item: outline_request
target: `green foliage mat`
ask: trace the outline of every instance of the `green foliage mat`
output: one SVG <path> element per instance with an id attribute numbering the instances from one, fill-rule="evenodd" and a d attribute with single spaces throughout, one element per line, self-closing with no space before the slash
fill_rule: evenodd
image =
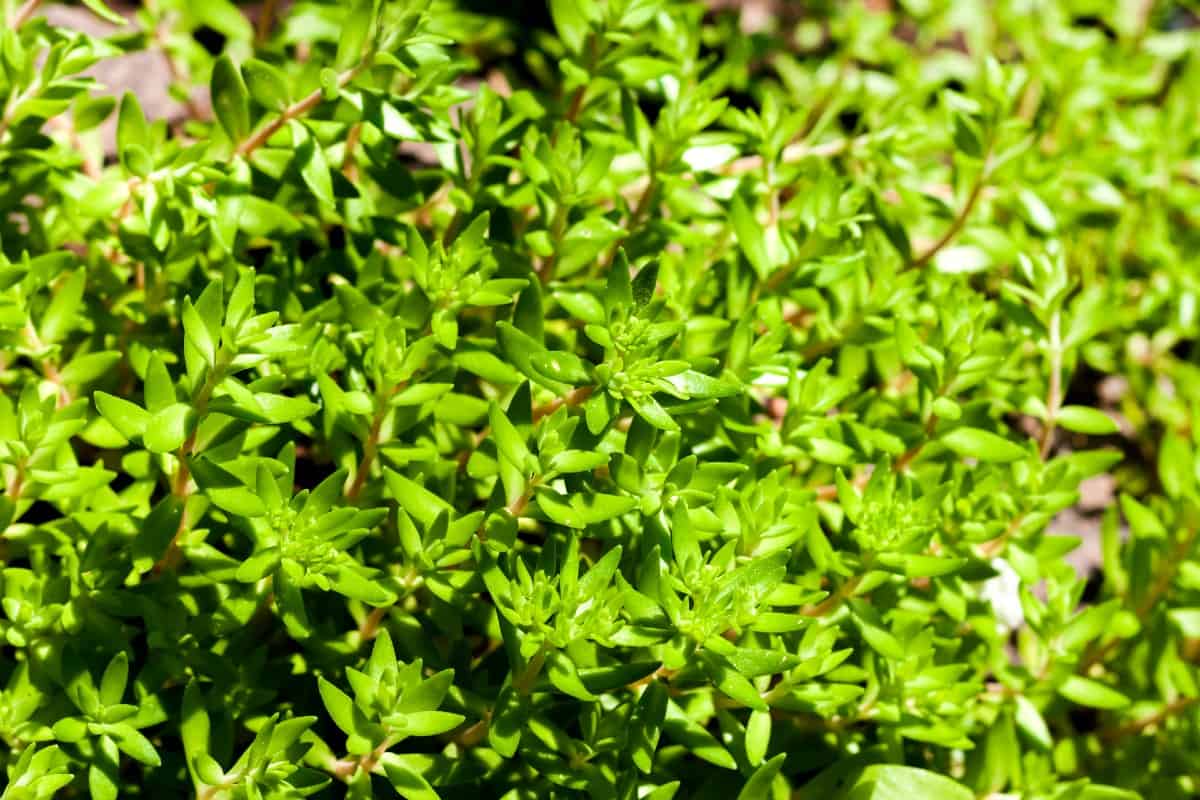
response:
<path id="1" fill-rule="evenodd" d="M 115 26 L 101 37 L 50 26 L 39 0 L 6 0 L 0 47 L 0 548 L 0 750 L 9 769 L 4 798 L 475 798 L 937 800 L 1184 798 L 1200 794 L 1200 601 L 1197 341 L 1200 337 L 1200 11 L 1193 2 L 1039 0 L 782 3 L 751 33 L 752 16 L 674 0 L 550 0 L 549 5 L 411 0 L 263 3 L 254 22 L 228 0 L 154 0 L 127 20 L 98 0 L 83 3 Z M 90 70 L 144 49 L 168 67 L 186 119 L 147 119 L 135 97 L 97 94 Z"/>

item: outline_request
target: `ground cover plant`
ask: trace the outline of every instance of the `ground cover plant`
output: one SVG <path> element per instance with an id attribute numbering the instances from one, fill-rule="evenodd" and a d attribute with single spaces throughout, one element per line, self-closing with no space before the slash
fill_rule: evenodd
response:
<path id="1" fill-rule="evenodd" d="M 1194 3 L 1044 0 L 755 3 L 727 8 L 675 0 L 566 0 L 507 4 L 413 0 L 271 3 L 153 1 L 133 11 L 85 0 L 108 32 L 85 33 L 47 21 L 48 3 L 6 0 L 0 47 L 0 736 L 8 800 L 59 797 L 338 798 L 938 798 L 1172 799 L 1200 794 L 1200 481 L 1197 344 L 1200 333 L 1200 52 Z M 141 51 L 161 60 L 183 115 L 146 114 L 136 92 L 104 91 L 104 66 Z"/>

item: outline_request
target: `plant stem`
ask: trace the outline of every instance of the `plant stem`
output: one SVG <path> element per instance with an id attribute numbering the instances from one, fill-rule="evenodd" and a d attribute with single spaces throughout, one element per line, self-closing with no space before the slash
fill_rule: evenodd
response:
<path id="1" fill-rule="evenodd" d="M 348 500 L 356 500 L 364 487 L 371 467 L 376 457 L 382 425 L 385 420 L 390 409 L 389 401 L 404 385 L 398 384 L 389 390 L 379 403 L 379 407 L 374 414 L 367 438 L 364 443 L 363 455 L 352 482 L 345 492 Z"/>
<path id="2" fill-rule="evenodd" d="M 1039 444 L 1039 457 L 1044 461 L 1050 451 L 1053 441 L 1057 415 L 1062 401 L 1062 388 L 1061 383 L 1062 373 L 1061 312 L 1056 310 L 1050 318 L 1049 328 L 1050 371 L 1048 392 L 1046 404 L 1046 420 Z"/>
<path id="3" fill-rule="evenodd" d="M 1025 519 L 1025 514 L 1018 514 L 1010 523 L 1002 534 L 979 545 L 979 552 L 981 556 L 988 558 L 993 557 L 1001 552 L 1008 541 L 1019 528 Z"/>
<path id="4" fill-rule="evenodd" d="M 333 771 L 334 775 L 344 781 L 349 781 L 356 773 L 360 769 L 368 773 L 374 770 L 381 758 L 396 741 L 394 737 L 390 736 L 383 740 L 372 752 L 358 757 L 345 757 L 334 762 Z"/>
<path id="5" fill-rule="evenodd" d="M 980 198 L 986 185 L 990 170 L 990 150 L 980 170 L 962 207 L 943 236 L 926 250 L 901 269 L 901 273 L 913 269 L 919 269 L 930 263 L 934 257 L 953 241 L 965 226 Z"/>
<path id="6" fill-rule="evenodd" d="M 1200 702 L 1200 697 L 1184 697 L 1167 704 L 1157 711 L 1119 726 L 1115 726 L 1103 729 L 1099 733 L 1100 739 L 1105 742 L 1114 742 L 1132 735 L 1138 734 L 1150 727 L 1158 725 L 1173 715 L 1183 712 Z"/>
<path id="7" fill-rule="evenodd" d="M 261 46 L 265 43 L 271 32 L 274 22 L 277 0 L 265 0 L 261 9 L 260 15 L 257 21 L 255 36 L 255 42 L 257 46 Z"/>
<path id="8" fill-rule="evenodd" d="M 18 10 L 9 23 L 10 29 L 16 31 L 26 23 L 33 15 L 41 4 L 42 0 L 27 0 Z"/>
<path id="9" fill-rule="evenodd" d="M 544 665 L 549 649 L 548 645 L 544 642 L 529 661 L 525 668 L 513 683 L 513 687 L 522 695 L 529 695 Z"/>
<path id="10" fill-rule="evenodd" d="M 922 439 L 906 450 L 892 465 L 893 472 L 900 473 L 905 471 L 921 452 L 934 433 L 939 420 L 935 413 L 931 413 L 924 426 Z"/>
<path id="11" fill-rule="evenodd" d="M 564 118 L 569 122 L 575 123 L 582 109 L 587 87 L 586 84 L 577 88 L 573 95 L 570 105 Z"/>
<path id="12" fill-rule="evenodd" d="M 179 465 L 173 481 L 172 493 L 182 501 L 183 505 L 178 526 L 164 554 L 152 567 L 152 572 L 157 575 L 168 569 L 174 569 L 180 561 L 179 541 L 190 527 L 187 511 L 187 501 L 191 494 L 190 481 L 190 470 L 187 459 L 195 452 L 200 421 L 204 414 L 212 394 L 220 380 L 224 365 L 220 355 L 217 356 L 217 363 L 211 366 L 204 382 L 192 402 L 197 414 L 196 425 L 178 451 L 177 458 Z"/>
<path id="13" fill-rule="evenodd" d="M 569 123 L 574 124 L 577 120 L 582 110 L 587 90 L 589 84 L 585 83 L 578 87 L 573 94 L 567 110 L 564 115 L 564 120 Z M 588 43 L 589 59 L 586 72 L 591 73 L 599 56 L 598 49 L 598 41 L 595 35 L 589 34 L 587 38 Z M 552 146 L 557 142 L 559 127 L 555 126 L 552 132 L 550 141 Z"/>
<path id="14" fill-rule="evenodd" d="M 852 596 L 864 579 L 864 575 L 857 575 L 850 578 L 846 581 L 833 593 L 815 606 L 807 607 L 798 612 L 803 616 L 814 618 L 826 616 L 837 610 L 844 601 Z"/>
<path id="15" fill-rule="evenodd" d="M 236 155 L 247 157 L 264 144 L 289 121 L 303 116 L 319 105 L 324 96 L 323 89 L 316 89 L 307 96 L 284 109 L 280 114 L 236 147 Z M 371 58 L 365 58 L 362 62 L 339 75 L 337 82 L 339 88 L 345 87 L 370 66 Z"/>
<path id="16" fill-rule="evenodd" d="M 568 210 L 565 204 L 558 203 L 550 228 L 550 236 L 554 249 L 544 262 L 538 273 L 539 280 L 544 286 L 553 279 L 558 259 L 558 252 L 562 247 L 567 221 Z"/>
<path id="17" fill-rule="evenodd" d="M 360 643 L 371 640 L 377 635 L 379 627 L 388 612 L 392 606 L 381 606 L 372 608 L 372 609 L 365 618 L 359 629 L 358 634 Z"/>
<path id="18" fill-rule="evenodd" d="M 361 138 L 362 127 L 362 123 L 358 122 L 351 126 L 346 139 L 341 170 L 348 180 L 355 181 L 358 177 L 357 164 L 355 158 L 355 150 L 358 145 Z"/>

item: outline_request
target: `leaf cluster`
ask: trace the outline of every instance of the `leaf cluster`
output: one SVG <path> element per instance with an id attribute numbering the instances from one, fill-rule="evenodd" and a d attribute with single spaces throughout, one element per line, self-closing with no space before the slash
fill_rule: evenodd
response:
<path id="1" fill-rule="evenodd" d="M 0 612 L 0 748 L 7 800 L 193 796 L 206 800 L 325 798 L 832 798 L 836 800 L 1185 798 L 1200 795 L 1200 428 L 1198 424 L 1200 16 L 1192 3 L 983 0 L 779 4 L 772 17 L 687 0 L 568 0 L 490 5 L 456 0 L 263 2 L 254 21 L 232 0 L 156 0 L 130 15 L 84 0 L 112 28 L 90 35 L 49 23 L 38 0 L 0 3 Z M 93 75 L 128 53 L 149 53 L 167 64 L 184 119 L 148 117 L 136 93 L 106 94 Z"/>

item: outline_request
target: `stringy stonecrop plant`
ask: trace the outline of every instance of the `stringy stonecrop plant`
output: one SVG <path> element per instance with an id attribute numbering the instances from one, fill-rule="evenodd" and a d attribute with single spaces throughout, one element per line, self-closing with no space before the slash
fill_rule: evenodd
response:
<path id="1" fill-rule="evenodd" d="M 1200 44 L 1194 3 L 1019 0 L 784 4 L 763 31 L 743 33 L 737 15 L 673 0 L 552 0 L 548 6 L 411 1 L 264 3 L 254 24 L 227 0 L 156 0 L 125 21 L 96 0 L 85 4 L 121 26 L 103 39 L 48 25 L 38 0 L 7 1 L 0 45 L 0 526 L 0 732 L 8 777 L 4 800 L 58 797 L 347 798 L 945 798 L 1185 798 L 1200 792 L 1200 601 L 1197 341 L 1200 337 Z M 98 95 L 89 68 L 142 48 L 168 60 L 179 98 L 209 86 L 212 112 L 192 101 L 186 120 L 146 119 L 136 97 Z M 1066 561 L 1090 522 L 1055 521 L 1089 480 L 1116 485 L 1099 529 L 1102 571 L 1089 582 Z M 105 159 L 101 124 L 115 118 L 115 155 Z"/>

